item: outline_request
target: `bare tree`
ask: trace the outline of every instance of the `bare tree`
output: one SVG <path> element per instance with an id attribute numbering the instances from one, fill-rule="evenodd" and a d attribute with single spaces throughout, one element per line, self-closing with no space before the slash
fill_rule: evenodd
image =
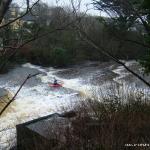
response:
<path id="1" fill-rule="evenodd" d="M 26 11 L 22 14 L 18 16 L 14 16 L 16 17 L 10 20 L 4 21 L 3 25 L 2 23 L 2 19 L 3 21 L 6 14 L 10 7 L 12 1 L 10 0 L 8 0 L 6 3 L 6 0 L 2 1 L 1 1 L 1 6 L 0 4 L 1 9 L 0 10 L 6 10 L 1 12 L 0 13 L 1 18 L 0 23 L 0 31 L 2 34 L 2 40 L 3 46 L 0 52 L 1 52 L 0 57 L 1 61 L 2 61 L 0 65 L 0 71 L 3 70 L 3 69 L 8 62 L 10 58 L 13 54 L 14 56 L 16 52 L 19 47 L 19 45 L 24 45 L 23 40 L 21 36 L 18 36 L 18 32 L 16 35 L 13 35 L 13 38 L 10 39 L 9 36 L 10 33 L 8 32 L 12 32 L 14 30 L 9 28 L 11 28 L 10 25 L 18 21 L 26 15 L 31 11 L 32 11 L 33 7 L 40 1 L 38 0 L 36 0 L 30 7 L 30 1 L 28 0 L 26 0 Z M 12 31 L 10 31 L 11 29 Z M 7 34 L 7 38 L 6 36 Z"/>

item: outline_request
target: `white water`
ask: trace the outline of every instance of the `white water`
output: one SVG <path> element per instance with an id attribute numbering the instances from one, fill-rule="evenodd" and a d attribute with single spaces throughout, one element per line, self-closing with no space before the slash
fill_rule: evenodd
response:
<path id="1" fill-rule="evenodd" d="M 18 124 L 43 116 L 48 115 L 55 112 L 60 112 L 64 110 L 68 105 L 68 109 L 72 109 L 69 107 L 73 107 L 73 105 L 77 103 L 78 99 L 77 95 L 81 93 L 84 94 L 91 95 L 90 91 L 91 87 L 90 85 L 83 85 L 82 80 L 81 78 L 66 79 L 58 77 L 53 74 L 61 70 L 55 69 L 51 67 L 49 68 L 44 68 L 28 63 L 21 66 L 24 68 L 28 68 L 35 69 L 43 73 L 35 77 L 41 81 L 42 82 L 35 86 L 24 86 L 17 96 L 15 101 L 9 106 L 12 110 L 4 114 L 0 119 L 0 150 L 10 148 L 11 144 L 15 142 L 15 138 L 16 134 L 15 127 Z M 53 81 L 54 77 L 61 81 L 63 81 L 63 86 L 66 90 L 62 90 L 62 88 L 52 88 L 48 87 L 48 83 Z M 18 90 L 20 85 L 12 85 L 10 80 L 9 80 L 4 83 L 6 84 L 1 84 L 0 87 L 4 87 L 14 93 Z M 18 77 L 18 75 L 17 74 L 16 77 L 16 81 Z M 92 87 L 96 87 L 98 86 L 94 86 Z"/>
<path id="2" fill-rule="evenodd" d="M 0 131 L 4 129 L 4 131 L 0 132 L 0 150 L 2 149 L 6 150 L 8 146 L 9 148 L 9 143 L 13 143 L 15 140 L 15 128 L 16 124 L 19 124 L 38 117 L 48 115 L 55 112 L 60 112 L 64 109 L 63 108 L 68 106 L 70 107 L 77 103 L 78 99 L 77 94 L 80 93 L 89 97 L 93 94 L 94 90 L 96 95 L 98 92 L 99 86 L 95 85 L 88 84 L 82 84 L 84 79 L 79 77 L 70 79 L 61 78 L 53 74 L 61 70 L 50 67 L 51 68 L 44 68 L 28 63 L 21 66 L 24 68 L 28 68 L 35 69 L 44 73 L 37 76 L 35 77 L 42 82 L 34 86 L 24 86 L 23 88 L 18 95 L 15 101 L 11 105 L 12 111 L 5 113 L 3 117 L 0 118 Z M 124 68 L 119 66 L 115 69 L 111 71 L 118 74 L 118 76 L 113 79 L 116 83 L 122 84 L 122 78 L 123 78 L 129 74 L 124 71 Z M 53 81 L 54 77 L 55 77 L 59 80 L 64 82 L 64 89 L 55 89 L 48 87 L 48 83 Z M 14 93 L 18 90 L 19 86 L 20 85 L 13 84 L 15 85 L 9 84 L 12 82 L 10 81 L 5 81 L 5 85 L 0 83 L 0 87 L 4 87 L 8 89 Z M 104 91 L 109 89 L 111 85 L 108 81 L 106 85 L 106 83 L 102 85 L 101 86 L 102 91 L 103 89 L 103 93 L 109 93 Z M 133 62 L 127 62 L 129 67 Z M 95 71 L 96 74 L 100 72 Z M 94 89 L 93 92 L 91 89 Z"/>
<path id="3" fill-rule="evenodd" d="M 118 67 L 112 71 L 120 76 L 117 76 L 119 77 L 114 78 L 114 82 L 115 81 L 120 84 L 122 84 L 122 80 L 120 80 L 127 76 L 131 74 L 125 70 L 123 66 L 120 66 Z M 128 67 L 136 63 L 136 61 L 127 61 L 129 62 L 124 62 L 127 67 Z"/>
<path id="4" fill-rule="evenodd" d="M 111 70 L 115 73 L 119 75 L 113 79 L 114 81 L 120 85 L 119 89 L 121 89 L 120 93 L 121 95 L 121 91 L 123 92 L 122 95 L 122 97 L 129 95 L 137 96 L 137 95 L 144 99 L 145 97 L 145 96 L 150 98 L 150 89 L 146 86 L 147 87 L 143 86 L 139 86 L 135 85 L 137 84 L 136 82 L 132 82 L 132 84 L 130 84 L 124 80 L 123 79 L 129 75 L 131 75 L 131 73 L 130 73 L 126 70 L 125 69 L 123 66 L 119 66 L 115 69 L 113 70 Z M 124 62 L 126 66 L 130 68 L 133 65 L 137 65 L 137 62 L 133 60 L 134 61 L 122 61 Z M 140 71 L 142 71 L 142 68 L 139 68 Z"/>
<path id="5" fill-rule="evenodd" d="M 14 139 L 15 133 L 15 125 L 21 123 L 25 122 L 32 119 L 37 118 L 41 116 L 48 115 L 52 113 L 61 111 L 62 107 L 70 106 L 74 104 L 76 102 L 77 98 L 78 91 L 72 90 L 73 91 L 65 90 L 62 93 L 58 88 L 54 89 L 52 89 L 48 86 L 48 82 L 52 81 L 55 76 L 56 78 L 56 76 L 52 74 L 60 70 L 57 70 L 52 68 L 48 68 L 44 69 L 38 66 L 32 65 L 28 63 L 28 64 L 23 65 L 22 67 L 36 69 L 46 74 L 41 74 L 36 77 L 36 78 L 41 80 L 41 84 L 31 87 L 24 86 L 22 90 L 19 93 L 15 101 L 11 105 L 11 109 L 12 107 L 13 111 L 6 113 L 5 114 L 5 115 L 0 118 L 0 131 L 4 129 L 6 129 L 2 132 L 0 132 L 0 149 L 6 149 L 9 143 L 8 144 L 7 140 Z M 80 86 L 80 80 L 78 79 L 72 79 L 68 80 L 59 78 L 56 79 L 63 80 L 65 87 L 65 88 L 76 89 Z M 6 85 L 0 85 L 0 87 L 4 87 L 8 89 L 14 93 L 18 90 L 19 86 L 9 86 L 10 81 L 6 81 Z"/>

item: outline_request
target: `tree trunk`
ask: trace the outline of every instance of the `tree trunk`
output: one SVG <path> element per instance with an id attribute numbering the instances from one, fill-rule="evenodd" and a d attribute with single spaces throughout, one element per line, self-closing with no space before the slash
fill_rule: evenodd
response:
<path id="1" fill-rule="evenodd" d="M 10 3 L 11 5 L 12 0 L 0 0 L 0 24 L 1 24 L 4 17 L 4 16 L 9 8 Z"/>

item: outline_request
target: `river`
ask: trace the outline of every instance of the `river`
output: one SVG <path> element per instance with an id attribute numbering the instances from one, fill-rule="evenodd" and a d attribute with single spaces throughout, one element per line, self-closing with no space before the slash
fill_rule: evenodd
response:
<path id="1" fill-rule="evenodd" d="M 112 62 L 105 63 L 95 62 L 85 62 L 87 63 L 79 64 L 69 68 L 57 69 L 50 67 L 42 67 L 34 65 L 28 63 L 18 66 L 11 70 L 6 74 L 0 76 L 0 87 L 5 88 L 14 93 L 16 92 L 21 84 L 28 74 L 32 74 L 40 72 L 41 74 L 33 78 L 29 79 L 17 96 L 15 100 L 9 107 L 10 107 L 0 119 L 0 150 L 6 149 L 5 150 L 12 146 L 11 144 L 16 142 L 16 132 L 15 128 L 16 124 L 18 124 L 43 116 L 48 115 L 55 112 L 60 112 L 71 109 L 75 105 L 78 103 L 81 98 L 81 96 L 85 98 L 92 97 L 93 93 L 97 89 L 101 88 L 104 94 L 107 94 L 111 86 L 116 87 L 122 87 L 121 89 L 125 88 L 123 91 L 127 93 L 136 93 L 137 90 L 141 91 L 144 93 L 149 93 L 149 89 L 143 84 L 130 74 L 122 67 Z M 54 77 L 64 82 L 63 87 L 59 88 L 53 88 L 48 86 L 48 83 L 53 81 Z M 125 64 L 134 69 L 136 68 L 137 72 L 141 73 L 142 72 L 140 68 L 135 61 L 130 61 Z M 99 97 L 99 91 L 95 94 Z M 149 81 L 149 76 L 145 78 Z M 126 93 L 121 93 L 124 95 Z"/>

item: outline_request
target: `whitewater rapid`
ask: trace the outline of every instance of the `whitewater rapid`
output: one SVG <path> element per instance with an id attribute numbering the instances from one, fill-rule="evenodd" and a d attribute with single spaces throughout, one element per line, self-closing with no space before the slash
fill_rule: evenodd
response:
<path id="1" fill-rule="evenodd" d="M 22 64 L 22 68 L 29 68 L 34 69 L 41 73 L 41 74 L 35 77 L 36 79 L 41 81 L 38 85 L 32 86 L 25 85 L 21 90 L 17 96 L 16 99 L 9 107 L 11 107 L 11 111 L 5 113 L 0 119 L 0 149 L 7 149 L 8 144 L 9 145 L 8 141 L 10 140 L 12 142 L 16 135 L 15 134 L 15 128 L 16 124 L 19 124 L 27 121 L 33 119 L 43 116 L 48 115 L 55 112 L 59 112 L 66 111 L 67 106 L 73 106 L 76 102 L 78 98 L 78 91 L 77 91 L 73 89 L 78 89 L 74 87 L 82 86 L 80 84 L 80 80 L 78 79 L 73 79 L 67 80 L 59 78 L 56 79 L 63 80 L 65 87 L 60 89 L 58 88 L 53 89 L 48 86 L 48 83 L 52 81 L 55 76 L 56 75 L 52 75 L 58 71 L 60 71 L 58 69 L 50 68 L 43 69 L 42 67 L 34 65 L 28 63 L 23 65 Z M 5 84 L 1 84 L 0 87 L 2 88 L 4 87 L 14 93 L 18 90 L 20 85 L 16 85 L 16 83 L 12 84 L 10 80 L 6 81 L 5 80 Z M 18 75 L 16 75 L 17 79 Z M 22 81 L 24 80 L 22 77 Z M 30 83 L 30 81 L 27 82 Z M 72 108 L 67 108 L 70 109 Z"/>
<path id="2" fill-rule="evenodd" d="M 45 68 L 27 63 L 23 65 L 22 64 L 21 68 L 17 68 L 13 70 L 5 77 L 5 75 L 0 77 L 1 81 L 0 82 L 0 88 L 6 88 L 14 94 L 19 88 L 21 84 L 28 74 L 25 70 L 31 69 L 28 73 L 33 74 L 39 72 L 41 73 L 34 78 L 36 79 L 29 79 L 17 96 L 14 102 L 9 106 L 10 110 L 5 113 L 0 119 L 0 150 L 4 150 L 9 149 L 12 143 L 16 143 L 16 132 L 15 128 L 17 124 L 23 123 L 30 120 L 51 114 L 56 112 L 60 113 L 68 110 L 73 108 L 73 106 L 77 104 L 80 98 L 80 94 L 81 95 L 91 96 L 90 90 L 92 85 L 83 84 L 82 80 L 79 76 L 78 78 L 67 79 L 59 77 L 55 74 L 60 71 L 64 71 L 66 69 L 55 69 L 51 67 Z M 49 82 L 53 82 L 54 78 L 56 78 L 64 83 L 62 88 L 52 88 L 48 86 Z M 18 75 L 22 72 L 23 71 L 22 75 Z M 94 88 L 98 86 L 93 85 Z M 32 85 L 33 82 L 33 87 Z"/>
<path id="3" fill-rule="evenodd" d="M 48 115 L 52 113 L 66 111 L 70 109 L 80 101 L 80 95 L 87 97 L 91 97 L 95 94 L 96 98 L 100 99 L 100 92 L 103 92 L 103 95 L 112 94 L 112 86 L 115 94 L 119 88 L 114 88 L 119 86 L 120 93 L 123 97 L 126 93 L 130 93 L 134 88 L 134 84 L 128 86 L 124 85 L 127 83 L 122 79 L 131 74 L 124 70 L 123 66 L 118 66 L 113 69 L 114 65 L 108 66 L 106 71 L 110 70 L 117 75 L 111 78 L 113 82 L 108 81 L 100 85 L 99 83 L 95 84 L 90 84 L 89 81 L 95 79 L 94 75 L 99 76 L 105 76 L 105 73 L 101 71 L 103 68 L 100 69 L 95 67 L 93 72 L 89 70 L 85 75 L 74 77 L 67 79 L 64 77 L 59 77 L 56 72 L 68 70 L 66 69 L 55 69 L 51 67 L 47 68 L 42 67 L 30 64 L 31 63 L 27 63 L 18 68 L 11 71 L 6 75 L 0 76 L 0 88 L 5 88 L 9 90 L 14 94 L 18 89 L 25 78 L 29 73 L 32 74 L 39 72 L 41 73 L 34 78 L 29 80 L 22 89 L 17 96 L 15 101 L 10 105 L 10 111 L 6 112 L 0 119 L 0 150 L 7 150 L 10 145 L 11 144 L 16 142 L 16 137 L 15 139 L 16 134 L 15 125 L 34 119 L 39 117 Z M 54 78 L 56 78 L 64 83 L 62 88 L 52 88 L 48 86 L 48 82 L 53 82 Z M 126 62 L 128 66 L 133 65 L 135 61 Z M 141 91 L 147 92 L 146 87 Z M 89 67 L 89 69 L 93 67 Z"/>

